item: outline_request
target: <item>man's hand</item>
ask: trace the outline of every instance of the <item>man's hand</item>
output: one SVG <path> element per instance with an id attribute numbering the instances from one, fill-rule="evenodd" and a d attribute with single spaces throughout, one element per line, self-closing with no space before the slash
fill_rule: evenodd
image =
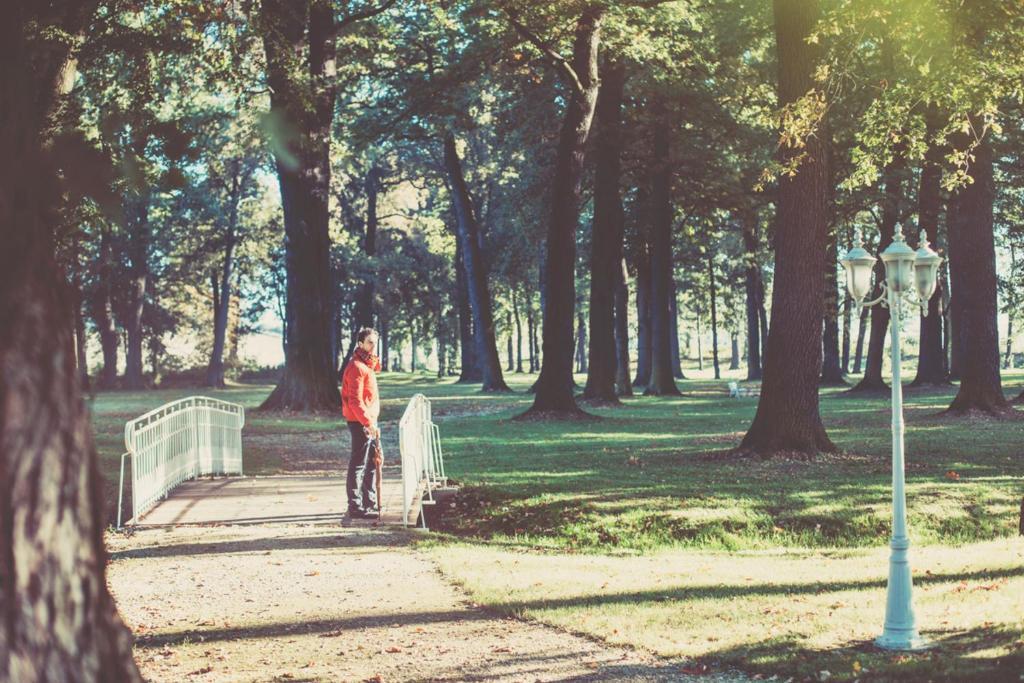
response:
<path id="1" fill-rule="evenodd" d="M 364 432 L 368 439 L 375 439 L 380 437 L 380 433 L 379 429 L 376 424 L 371 424 L 364 426 Z"/>

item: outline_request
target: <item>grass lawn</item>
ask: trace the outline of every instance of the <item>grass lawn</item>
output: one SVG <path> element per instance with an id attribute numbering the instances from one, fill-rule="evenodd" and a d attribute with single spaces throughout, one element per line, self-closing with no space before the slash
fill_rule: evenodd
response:
<path id="1" fill-rule="evenodd" d="M 1024 483 L 1024 421 L 952 420 L 936 416 L 952 399 L 955 390 L 916 392 L 906 388 L 908 505 L 919 624 L 941 648 L 921 656 L 880 655 L 864 645 L 881 629 L 890 509 L 890 418 L 888 398 L 849 398 L 836 389 L 823 390 L 821 410 L 828 432 L 843 452 L 810 462 L 733 460 L 721 455 L 739 442 L 756 409 L 757 398 L 728 399 L 724 383 L 687 370 L 699 378 L 681 382 L 682 398 L 626 400 L 622 408 L 592 409 L 602 420 L 556 424 L 512 421 L 533 399 L 523 392 L 533 377 L 511 376 L 517 394 L 492 396 L 425 376 L 383 376 L 383 421 L 397 420 L 409 396 L 420 390 L 431 398 L 441 430 L 448 474 L 462 484 L 464 493 L 436 529 L 446 532 L 427 544 L 449 576 L 464 585 L 478 603 L 611 640 L 712 664 L 733 664 L 752 672 L 803 676 L 827 671 L 833 679 L 1015 680 L 1024 665 L 1024 550 L 1015 538 Z M 339 436 L 341 418 L 251 413 L 243 434 L 247 474 L 294 471 L 293 454 Z M 100 394 L 93 409 L 111 511 L 116 500 L 116 476 L 124 420 L 195 390 Z M 271 386 L 230 388 L 213 394 L 255 409 Z M 1007 394 L 1020 392 L 1024 374 L 1004 374 Z"/>

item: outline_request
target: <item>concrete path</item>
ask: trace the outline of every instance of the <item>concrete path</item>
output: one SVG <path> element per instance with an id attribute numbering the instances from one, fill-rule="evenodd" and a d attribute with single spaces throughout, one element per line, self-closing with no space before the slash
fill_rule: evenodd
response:
<path id="1" fill-rule="evenodd" d="M 204 528 L 188 527 L 142 528 L 130 536 L 110 534 L 108 580 L 123 618 L 136 635 L 135 656 L 146 679 L 154 682 L 299 681 L 682 681 L 728 683 L 750 680 L 741 674 L 721 673 L 693 677 L 683 672 L 684 663 L 669 661 L 631 650 L 614 647 L 534 623 L 496 616 L 472 605 L 410 544 L 416 532 L 275 524 Z"/>
<path id="2" fill-rule="evenodd" d="M 240 525 L 290 523 L 314 524 L 319 523 L 338 524 L 347 509 L 344 475 L 333 476 L 301 476 L 233 477 L 197 480 L 183 483 L 171 492 L 170 496 L 142 518 L 138 526 L 147 527 L 182 525 Z M 395 466 L 384 469 L 381 525 L 402 525 L 403 518 L 401 477 Z M 353 524 L 372 526 L 373 520 L 352 520 Z"/>

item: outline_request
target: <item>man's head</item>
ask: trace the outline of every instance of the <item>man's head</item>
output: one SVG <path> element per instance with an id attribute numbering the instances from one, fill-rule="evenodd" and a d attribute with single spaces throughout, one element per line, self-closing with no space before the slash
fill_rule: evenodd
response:
<path id="1" fill-rule="evenodd" d="M 357 346 L 364 351 L 371 354 L 375 352 L 378 338 L 378 334 L 373 328 L 362 328 L 357 335 Z"/>

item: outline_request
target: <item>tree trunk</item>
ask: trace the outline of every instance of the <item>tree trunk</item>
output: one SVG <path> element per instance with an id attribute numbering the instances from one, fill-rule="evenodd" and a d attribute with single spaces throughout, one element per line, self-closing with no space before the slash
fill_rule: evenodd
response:
<path id="1" fill-rule="evenodd" d="M 759 243 L 757 233 L 757 216 L 753 214 L 744 214 L 742 225 L 744 248 L 744 267 L 747 338 L 747 380 L 758 380 L 762 378 L 761 355 L 760 314 L 764 297 L 762 276 L 758 259 Z"/>
<path id="2" fill-rule="evenodd" d="M 652 348 L 650 299 L 651 295 L 651 282 L 650 259 L 647 245 L 642 242 L 638 244 L 637 257 L 636 298 L 638 341 L 636 374 L 632 386 L 647 386 L 650 382 Z"/>
<path id="3" fill-rule="evenodd" d="M 6 5 L 6 20 L 0 27 L 0 120 L 0 321 L 0 480 L 4 489 L 0 502 L 0 680 L 27 683 L 58 681 L 69 683 L 142 680 L 132 659 L 132 637 L 119 618 L 105 579 L 104 500 L 89 414 L 82 400 L 72 347 L 71 297 L 53 253 L 61 193 L 44 132 L 53 124 L 58 97 L 72 77 L 67 41 L 44 39 L 44 35 L 78 36 L 97 3 L 15 1 Z"/>
<path id="4" fill-rule="evenodd" d="M 992 149 L 988 139 L 983 139 L 974 149 L 974 161 L 968 172 L 974 181 L 956 191 L 952 202 L 954 209 L 949 225 L 949 249 L 951 273 L 959 272 L 963 290 L 953 294 L 961 299 L 963 362 L 959 391 L 947 411 L 954 414 L 981 412 L 991 415 L 1004 416 L 1013 412 L 1003 393 L 1000 374 L 997 317 L 997 281 L 993 223 L 993 207 L 995 196 Z"/>
<path id="5" fill-rule="evenodd" d="M 127 250 L 129 262 L 129 277 L 127 315 L 123 325 L 127 336 L 126 355 L 126 366 L 124 378 L 124 388 L 137 390 L 146 387 L 143 372 L 143 330 L 142 323 L 145 307 L 147 285 L 150 274 L 149 263 L 150 238 L 149 211 L 149 194 L 147 190 L 140 190 L 137 195 L 130 194 L 127 203 L 126 212 L 128 224 L 129 243 Z M 145 144 L 144 140 L 136 144 L 139 157 L 143 159 Z"/>
<path id="6" fill-rule="evenodd" d="M 823 347 L 823 362 L 820 383 L 827 386 L 846 385 L 843 376 L 843 369 L 840 362 L 839 313 L 839 283 L 837 274 L 838 248 L 838 231 L 832 228 L 828 237 L 825 261 L 825 281 Z"/>
<path id="7" fill-rule="evenodd" d="M 515 324 L 516 342 L 516 366 L 515 371 L 518 373 L 523 373 L 523 361 L 522 348 L 523 340 L 521 320 L 516 294 L 516 289 L 512 288 L 512 306 Z"/>
<path id="8" fill-rule="evenodd" d="M 911 386 L 933 385 L 938 386 L 948 385 L 949 381 L 943 349 L 943 321 L 939 310 L 944 287 L 938 287 L 928 303 L 927 316 L 920 316 L 919 356 L 916 376 Z M 941 204 L 941 187 L 942 165 L 945 151 L 942 147 L 933 146 L 927 151 L 920 175 L 918 201 L 918 229 L 925 231 L 927 238 L 934 247 L 938 242 L 939 213 Z M 935 128 L 934 124 L 929 126 L 930 132 Z"/>
<path id="9" fill-rule="evenodd" d="M 480 244 L 480 231 L 474 212 L 471 198 L 464 177 L 453 134 L 449 132 L 444 140 L 444 162 L 449 181 L 457 227 L 462 240 L 465 277 L 473 320 L 474 336 L 482 377 L 482 392 L 501 392 L 510 391 L 504 381 L 497 346 L 491 298 L 486 279 L 485 265 Z"/>
<path id="10" fill-rule="evenodd" d="M 508 365 L 507 366 L 507 372 L 511 373 L 515 371 L 514 337 L 514 333 L 512 325 L 512 314 L 510 310 L 506 315 L 507 352 Z"/>
<path id="11" fill-rule="evenodd" d="M 618 396 L 633 396 L 630 378 L 628 307 L 628 287 L 627 283 L 628 273 L 624 256 L 619 261 L 614 271 L 614 297 L 616 369 L 615 381 Z"/>
<path id="12" fill-rule="evenodd" d="M 702 343 L 703 336 L 702 321 L 702 311 L 699 305 L 696 309 L 696 333 L 698 365 L 698 370 L 703 372 L 704 366 L 704 361 Z"/>
<path id="13" fill-rule="evenodd" d="M 97 383 L 100 389 L 111 389 L 117 385 L 117 369 L 119 337 L 115 324 L 112 295 L 112 288 L 114 280 L 112 247 L 110 233 L 108 227 L 103 227 L 101 234 L 98 277 L 97 298 L 93 303 L 92 315 L 99 335 L 103 358 L 103 364 Z"/>
<path id="14" fill-rule="evenodd" d="M 710 290 L 711 314 L 712 342 L 714 377 L 717 380 L 721 379 L 718 345 L 717 294 L 713 261 L 713 256 L 709 253 L 707 258 Z"/>
<path id="15" fill-rule="evenodd" d="M 579 85 L 572 89 L 561 130 L 551 192 L 552 209 L 546 246 L 545 277 L 545 303 L 543 315 L 543 364 L 537 384 L 534 403 L 528 413 L 549 414 L 554 418 L 580 414 L 573 391 L 571 342 L 573 313 L 575 298 L 575 250 L 584 157 L 599 86 L 597 63 L 603 7 L 594 6 L 585 9 L 576 26 L 572 67 Z"/>
<path id="16" fill-rule="evenodd" d="M 584 399 L 616 404 L 618 400 L 615 383 L 616 372 L 615 305 L 616 277 L 606 277 L 620 267 L 623 250 L 624 217 L 621 194 L 622 123 L 621 116 L 625 72 L 621 64 L 606 59 L 603 65 L 601 86 L 596 108 L 596 126 L 594 200 L 591 246 L 589 319 L 590 323 L 589 352 L 589 365 L 586 385 L 582 395 Z"/>
<path id="17" fill-rule="evenodd" d="M 529 372 L 533 373 L 537 371 L 537 367 L 535 353 L 536 346 L 535 335 L 535 327 L 532 303 L 528 298 L 526 310 L 527 314 L 528 340 Z"/>
<path id="18" fill-rule="evenodd" d="M 587 339 L 586 320 L 583 312 L 580 308 L 577 313 L 577 337 L 576 354 L 578 361 L 578 373 L 583 374 L 588 372 L 587 361 Z"/>
<path id="19" fill-rule="evenodd" d="M 219 284 L 215 276 L 213 281 L 214 295 L 214 335 L 212 352 L 206 375 L 206 386 L 221 388 L 225 387 L 223 358 L 227 333 L 231 296 L 231 280 L 238 213 L 238 205 L 241 193 L 240 180 L 236 161 L 232 182 L 227 230 L 225 238 L 224 252 Z"/>
<path id="20" fill-rule="evenodd" d="M 667 113 L 663 110 L 658 113 L 654 124 L 651 205 L 650 259 L 651 267 L 651 296 L 650 300 L 651 320 L 651 379 L 645 390 L 645 395 L 680 395 L 674 381 L 671 354 L 672 311 L 671 300 L 673 268 L 671 230 L 672 226 L 672 198 L 671 194 L 672 172 L 670 157 L 670 138 Z"/>
<path id="21" fill-rule="evenodd" d="M 377 351 L 381 363 L 382 371 L 387 372 L 391 370 L 390 357 L 389 320 L 387 316 L 381 316 L 379 324 L 379 347 Z"/>
<path id="22" fill-rule="evenodd" d="M 312 1 L 266 0 L 261 4 L 260 17 L 270 93 L 271 114 L 295 135 L 278 143 L 275 154 L 285 224 L 286 308 L 288 339 L 283 377 L 260 409 L 336 412 L 340 405 L 332 346 L 332 291 L 328 202 L 330 187 L 330 145 L 335 99 L 335 29 L 333 8 L 327 3 Z M 309 59 L 300 66 L 296 65 L 295 50 L 308 39 Z M 304 75 L 294 72 L 298 68 L 309 70 Z"/>
<path id="23" fill-rule="evenodd" d="M 870 307 L 870 333 L 866 363 L 863 378 L 849 392 L 887 393 L 889 389 L 882 376 L 883 361 L 890 317 L 888 308 L 878 305 Z M 905 165 L 900 156 L 886 167 L 884 174 L 885 188 L 883 202 L 878 253 L 882 253 L 892 242 L 899 213 L 899 207 L 902 197 L 903 170 Z M 878 258 L 874 268 L 876 285 L 870 297 L 876 298 L 882 294 L 881 284 L 885 279 L 885 270 L 882 259 Z"/>
<path id="24" fill-rule="evenodd" d="M 673 277 L 670 296 L 671 314 L 670 318 L 671 326 L 670 338 L 672 370 L 674 379 L 685 379 L 685 375 L 682 369 L 680 348 L 679 341 L 679 314 L 677 296 L 677 291 L 675 279 Z"/>
<path id="25" fill-rule="evenodd" d="M 740 368 L 739 349 L 739 338 L 737 332 L 730 332 L 731 340 L 731 355 L 729 369 L 732 370 L 737 370 Z"/>
<path id="26" fill-rule="evenodd" d="M 473 383 L 482 382 L 482 373 L 477 360 L 477 347 L 473 330 L 473 322 L 470 304 L 463 254 L 463 241 L 459 236 L 460 232 L 456 230 L 456 287 L 458 302 L 459 337 L 461 354 L 460 361 L 461 368 L 458 383 Z"/>
<path id="27" fill-rule="evenodd" d="M 438 365 L 437 376 L 439 379 L 445 377 L 446 373 L 446 339 L 445 335 L 446 331 L 446 327 L 443 313 L 439 313 L 437 321 L 437 332 L 436 336 L 437 352 L 437 359 Z"/>
<path id="28" fill-rule="evenodd" d="M 824 267 L 827 231 L 828 178 L 826 136 L 819 132 L 808 137 L 800 150 L 786 149 L 783 154 L 801 153 L 803 157 L 794 175 L 780 178 L 777 202 L 776 260 L 771 323 L 766 345 L 764 375 L 757 413 L 739 449 L 766 457 L 775 453 L 797 451 L 808 455 L 836 450 L 826 433 L 819 414 L 818 384 L 821 368 Z M 817 0 L 774 0 L 775 28 L 778 50 L 780 105 L 784 106 L 801 98 L 816 88 L 813 76 L 820 49 L 806 40 L 818 19 L 820 12 Z"/>
<path id="29" fill-rule="evenodd" d="M 1009 370 L 1013 369 L 1014 349 L 1014 315 L 1012 309 L 1007 316 L 1007 353 L 1002 359 L 1002 369 Z M 82 320 L 82 315 L 80 312 L 78 316 L 78 321 Z M 83 350 L 80 354 L 81 357 L 85 357 L 85 353 Z M 84 381 L 88 381 L 89 377 L 87 374 Z"/>
<path id="30" fill-rule="evenodd" d="M 866 308 L 862 308 L 859 318 L 858 325 L 858 332 L 856 344 L 855 359 L 853 374 L 858 374 L 862 372 L 863 347 L 867 329 L 867 324 L 870 314 L 870 309 Z"/>

